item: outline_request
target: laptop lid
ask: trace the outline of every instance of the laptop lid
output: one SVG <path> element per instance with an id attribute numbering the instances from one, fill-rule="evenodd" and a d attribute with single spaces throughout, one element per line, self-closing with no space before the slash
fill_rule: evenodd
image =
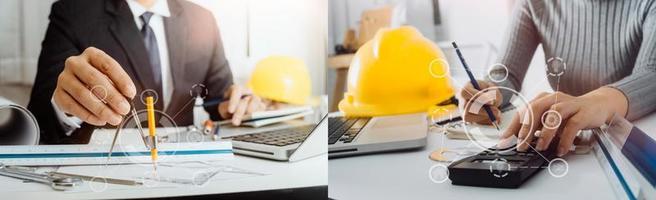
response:
<path id="1" fill-rule="evenodd" d="M 308 136 L 291 155 L 288 161 L 293 162 L 303 160 L 308 158 L 327 153 L 328 147 L 327 145 L 328 141 L 328 124 L 327 115 L 324 115 L 321 120 Z"/>

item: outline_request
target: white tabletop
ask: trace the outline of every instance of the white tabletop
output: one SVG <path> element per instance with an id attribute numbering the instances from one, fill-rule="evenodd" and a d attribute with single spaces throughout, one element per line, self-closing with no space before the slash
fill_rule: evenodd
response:
<path id="1" fill-rule="evenodd" d="M 441 147 L 442 133 L 430 132 L 427 146 L 421 150 L 370 155 L 333 159 L 329 160 L 329 197 L 336 199 L 474 199 L 554 199 L 613 199 L 615 195 L 612 188 L 593 153 L 582 155 L 569 155 L 565 157 L 569 165 L 569 171 L 564 177 L 556 178 L 550 175 L 546 170 L 542 170 L 518 189 L 503 189 L 461 186 L 452 185 L 448 179 L 442 183 L 436 183 L 430 180 L 429 171 L 432 166 L 445 164 L 428 159 L 430 152 Z M 656 113 L 634 122 L 639 128 L 655 137 L 656 129 Z M 445 138 L 445 146 L 450 148 L 466 146 L 469 141 L 459 140 L 452 140 Z"/>
<path id="2" fill-rule="evenodd" d="M 232 193 L 273 190 L 327 186 L 328 181 L 327 168 L 327 154 L 314 157 L 293 163 L 268 160 L 236 155 L 233 160 L 222 161 L 220 164 L 268 174 L 267 175 L 222 181 L 212 181 L 203 186 L 182 186 L 170 188 L 160 188 L 156 187 L 150 188 L 126 188 L 122 186 L 121 190 L 112 189 L 115 185 L 109 184 L 109 188 L 101 192 L 63 192 L 55 191 L 45 185 L 34 183 L 22 183 L 18 180 L 0 176 L 0 191 L 3 195 L 2 199 L 105 199 L 114 198 L 118 199 L 133 198 L 164 197 Z M 106 139 L 113 130 L 100 130 L 93 134 L 91 144 L 101 143 L 97 140 L 111 141 Z M 239 128 L 237 129 L 223 129 L 227 136 L 242 133 L 253 132 L 251 128 Z"/>

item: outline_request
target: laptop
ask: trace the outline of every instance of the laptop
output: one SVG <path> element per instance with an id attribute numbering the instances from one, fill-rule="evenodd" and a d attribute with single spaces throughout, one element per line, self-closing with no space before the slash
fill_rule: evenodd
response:
<path id="1" fill-rule="evenodd" d="M 247 134 L 228 137 L 222 139 L 232 139 L 233 151 L 236 154 L 281 161 L 289 161 L 294 162 L 326 153 L 327 149 L 326 143 L 328 123 L 325 116 L 316 124 L 307 124 Z"/>
<path id="2" fill-rule="evenodd" d="M 354 118 L 344 117 L 342 113 L 337 112 L 329 114 L 328 147 L 329 158 L 343 157 L 348 156 L 402 150 L 421 148 L 425 146 L 427 142 L 428 125 L 427 116 L 425 113 L 408 114 L 377 117 L 368 117 Z"/>

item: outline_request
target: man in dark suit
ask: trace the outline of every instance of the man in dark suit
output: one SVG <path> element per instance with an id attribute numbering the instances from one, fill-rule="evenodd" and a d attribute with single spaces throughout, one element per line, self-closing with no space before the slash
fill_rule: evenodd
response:
<path id="1" fill-rule="evenodd" d="M 261 98 L 250 94 L 247 89 L 234 85 L 230 68 L 225 56 L 218 28 L 213 16 L 209 11 L 189 2 L 180 0 L 61 0 L 53 4 L 49 24 L 38 63 L 38 70 L 28 107 L 33 112 L 39 123 L 42 143 L 87 143 L 91 132 L 96 126 L 118 125 L 130 109 L 129 101 L 133 101 L 137 110 L 145 109 L 139 95 L 144 91 L 157 97 L 155 108 L 166 113 L 173 118 L 178 125 L 188 125 L 193 123 L 193 99 L 189 91 L 194 89 L 194 85 L 201 84 L 208 90 L 204 101 L 220 101 L 219 105 L 204 107 L 213 120 L 232 118 L 233 124 L 238 125 L 245 114 L 266 108 Z"/>

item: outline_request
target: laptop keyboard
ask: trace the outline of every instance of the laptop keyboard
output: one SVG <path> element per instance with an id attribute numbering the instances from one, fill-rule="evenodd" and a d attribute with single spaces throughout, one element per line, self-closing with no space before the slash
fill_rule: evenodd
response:
<path id="1" fill-rule="evenodd" d="M 330 117 L 328 123 L 329 121 L 329 133 L 328 144 L 334 144 L 341 140 L 344 143 L 348 143 L 352 142 L 369 121 L 372 118 L 356 118 L 334 117 Z"/>
<path id="2" fill-rule="evenodd" d="M 247 134 L 223 138 L 226 139 L 232 139 L 233 141 L 237 141 L 268 145 L 279 146 L 285 146 L 302 142 L 311 132 L 316 125 L 311 124 L 309 125 L 300 126 L 283 129 L 269 131 L 258 133 Z"/>

